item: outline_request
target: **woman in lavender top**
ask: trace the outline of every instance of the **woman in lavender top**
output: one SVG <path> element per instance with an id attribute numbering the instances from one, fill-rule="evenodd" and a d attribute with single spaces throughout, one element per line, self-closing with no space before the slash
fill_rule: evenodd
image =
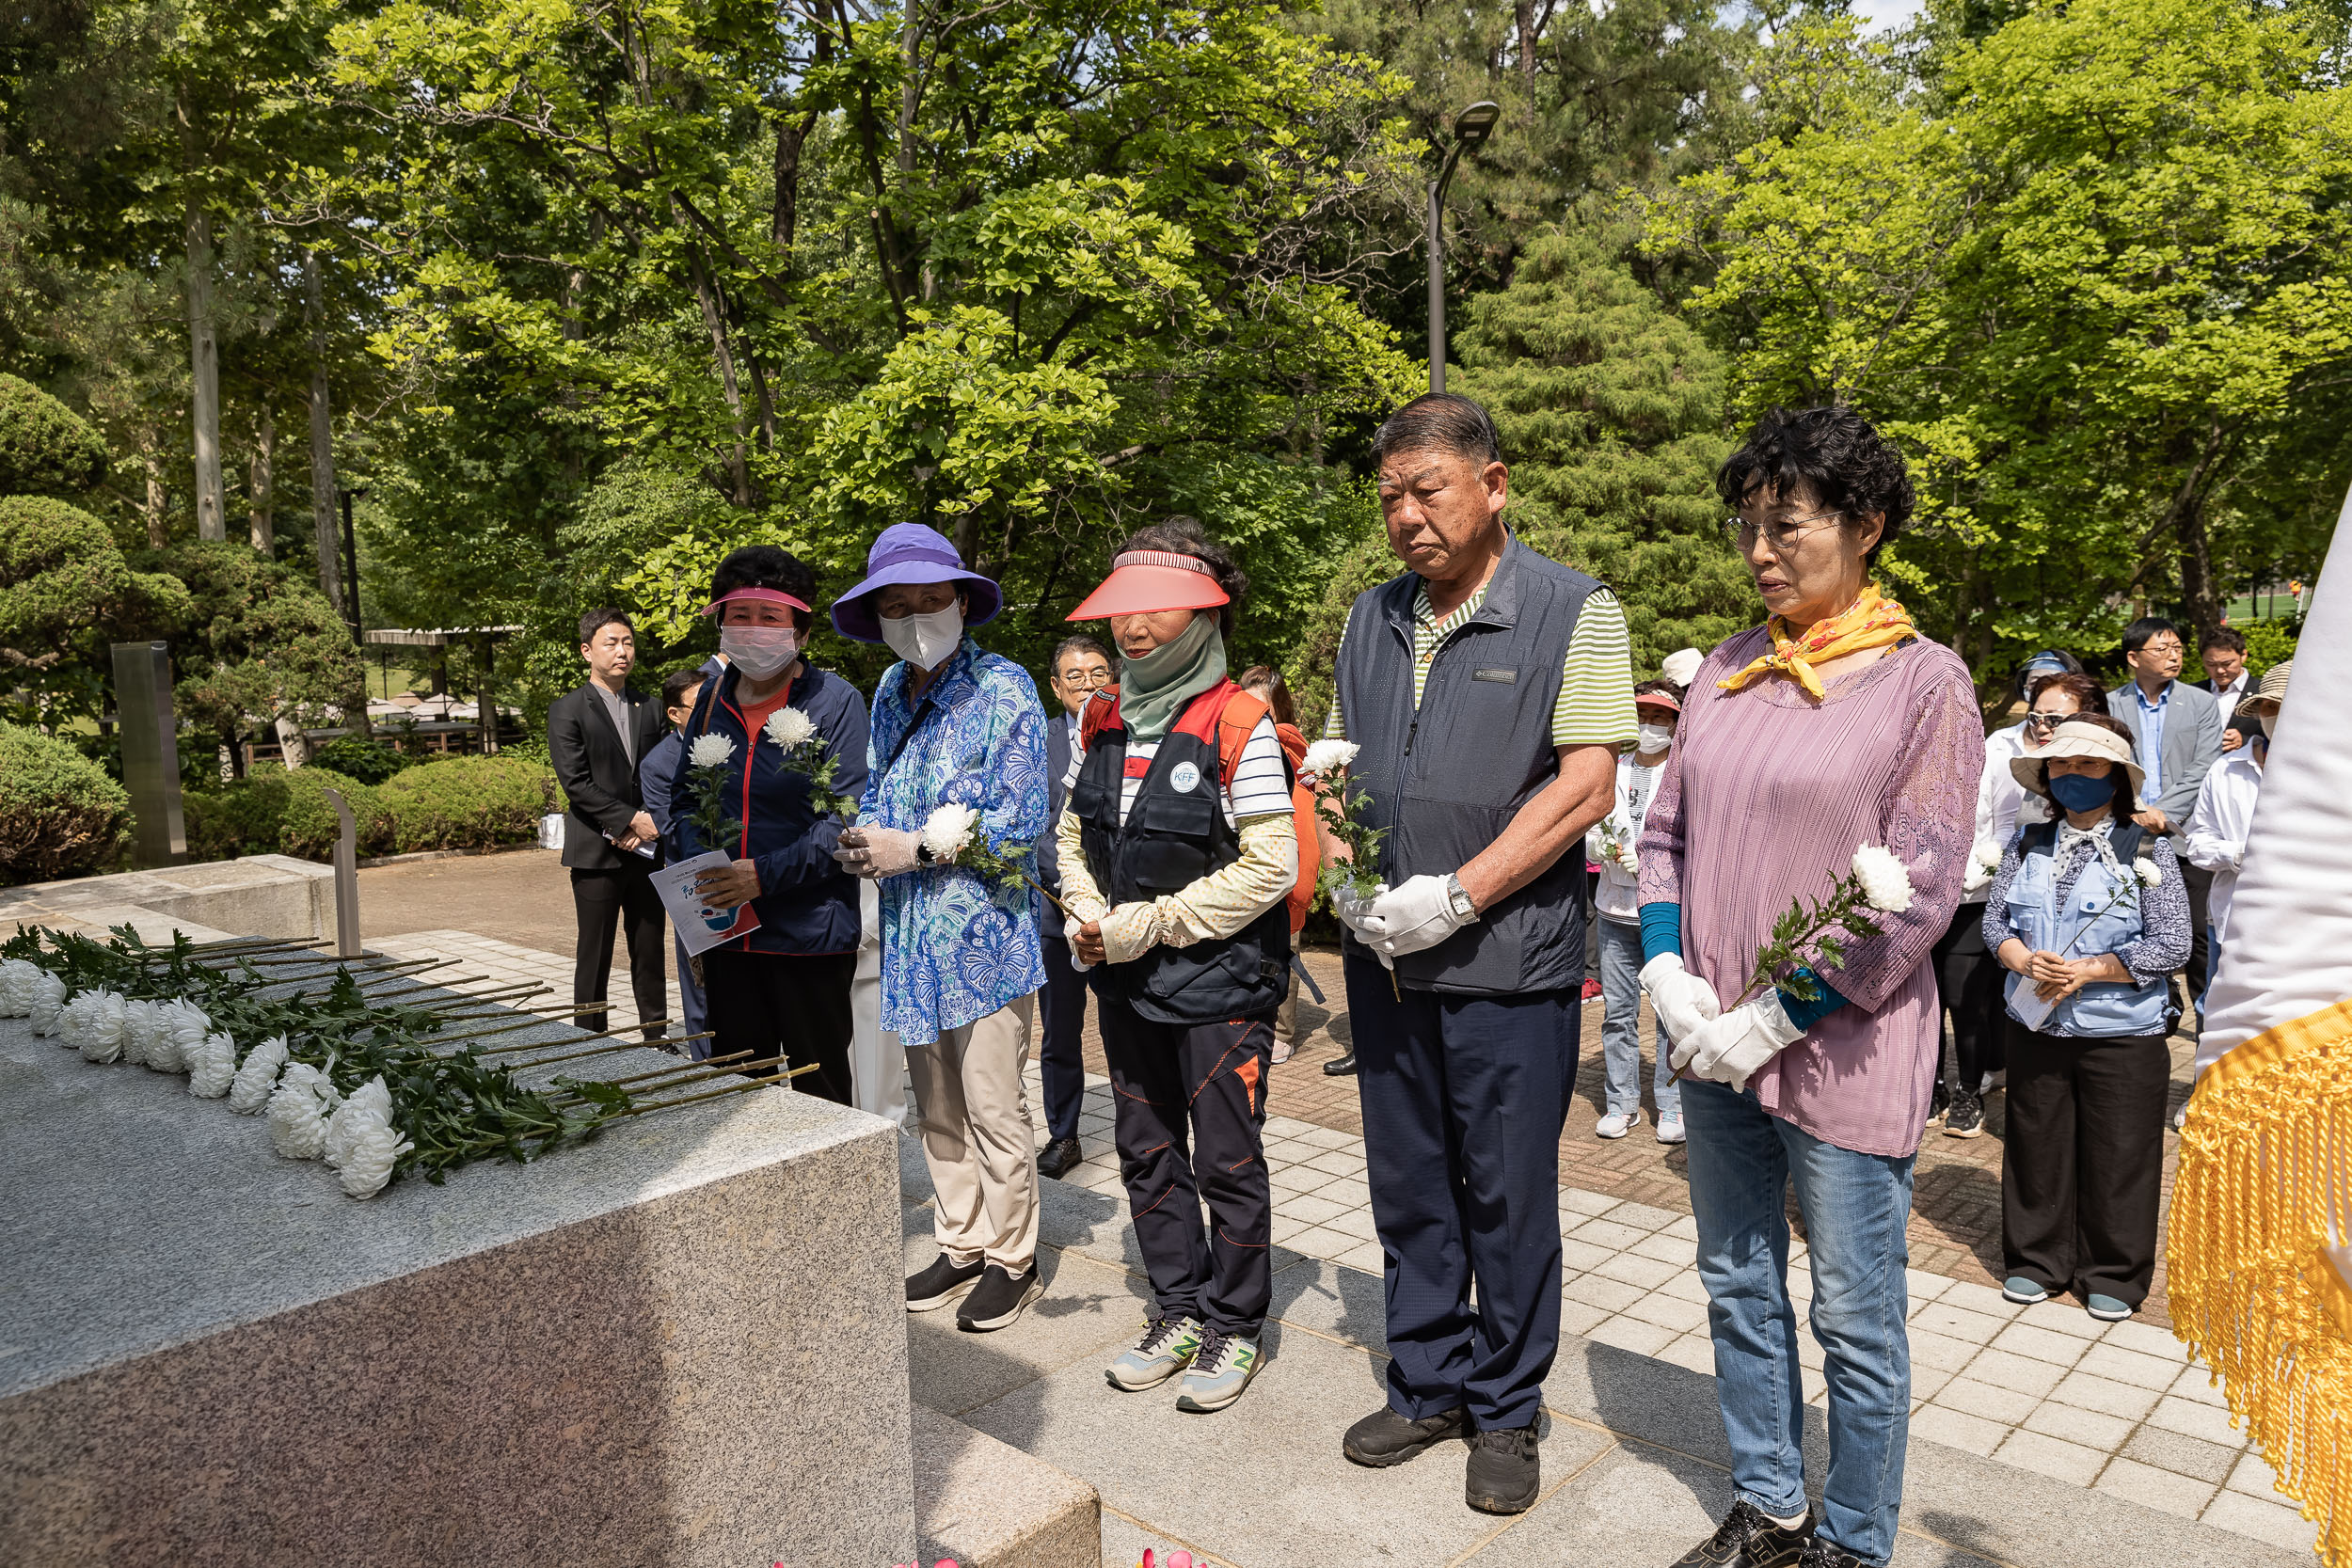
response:
<path id="1" fill-rule="evenodd" d="M 1957 909 L 1971 846 L 1984 739 L 1968 669 L 1953 652 L 1921 638 L 1867 579 L 1877 552 L 1911 517 L 1914 495 L 1900 456 L 1850 408 L 1768 414 L 1717 476 L 1734 532 L 1771 619 L 1714 649 L 1693 682 L 1639 847 L 1645 987 L 1677 1048 L 1693 1212 L 1736 1491 L 1731 1513 L 1681 1564 L 1845 1568 L 1888 1561 L 1899 1507 L 1910 1395 L 1904 1267 L 1913 1166 L 1938 1067 L 1942 1021 L 1931 952 Z M 1798 896 L 1825 896 L 1863 844 L 1884 846 L 1905 863 L 1915 893 L 1909 906 L 1817 972 L 1819 999 L 1742 990 L 1774 922 Z M 1807 1506 L 1801 1443 L 1804 1401 L 1784 1204 L 1792 1182 L 1811 1246 L 1812 1329 L 1824 1354 L 1831 1451 L 1820 1517 Z"/>

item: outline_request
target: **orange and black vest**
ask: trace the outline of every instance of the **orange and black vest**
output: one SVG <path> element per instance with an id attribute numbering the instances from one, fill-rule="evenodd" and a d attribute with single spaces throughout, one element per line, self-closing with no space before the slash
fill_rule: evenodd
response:
<path id="1" fill-rule="evenodd" d="M 1241 743 L 1222 736 L 1219 721 L 1229 701 L 1255 702 L 1226 680 L 1190 703 L 1150 759 L 1130 759 L 1115 697 L 1095 702 L 1086 721 L 1087 751 L 1067 808 L 1077 815 L 1087 865 L 1111 906 L 1169 895 L 1239 859 L 1240 836 L 1220 804 L 1230 763 L 1219 747 Z M 1236 936 L 1181 947 L 1158 945 L 1131 962 L 1095 966 L 1089 976 L 1099 996 L 1154 1021 L 1178 1024 L 1217 1022 L 1271 1011 L 1287 991 L 1291 936 L 1288 906 L 1279 900 Z M 1124 824 L 1119 813 L 1125 781 L 1132 774 L 1142 781 Z"/>

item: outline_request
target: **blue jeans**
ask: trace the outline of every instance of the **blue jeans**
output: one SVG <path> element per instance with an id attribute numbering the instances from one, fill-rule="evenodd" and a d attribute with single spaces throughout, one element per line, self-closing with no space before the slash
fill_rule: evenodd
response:
<path id="1" fill-rule="evenodd" d="M 1640 987 L 1639 974 L 1643 966 L 1640 927 L 1597 917 L 1593 923 L 1599 934 L 1601 976 L 1605 1005 L 1603 1036 L 1607 1113 L 1625 1114 L 1639 1110 L 1641 1053 L 1639 1035 Z M 1657 1030 L 1656 1060 L 1653 1070 L 1653 1095 L 1660 1120 L 1680 1116 L 1680 1087 L 1673 1080 L 1670 1059 L 1673 1043 L 1661 1022 Z"/>
<path id="2" fill-rule="evenodd" d="M 1691 1195 L 1698 1231 L 1698 1266 L 1708 1294 L 1721 1409 L 1731 1449 L 1736 1493 L 1768 1513 L 1787 1517 L 1805 1511 L 1802 1439 L 1804 1410 L 1794 1309 L 1786 1284 L 1789 1239 L 1783 1195 L 1792 1180 L 1810 1244 L 1813 1332 L 1824 1354 L 1830 1457 L 1819 1534 L 1868 1564 L 1886 1564 L 1892 1553 L 1901 1496 L 1911 1383 L 1907 1336 L 1906 1237 L 1915 1155 L 1898 1159 L 1853 1152 L 1823 1142 L 1762 1110 L 1753 1096 L 1712 1082 L 1693 1079 L 1684 1085 Z"/>

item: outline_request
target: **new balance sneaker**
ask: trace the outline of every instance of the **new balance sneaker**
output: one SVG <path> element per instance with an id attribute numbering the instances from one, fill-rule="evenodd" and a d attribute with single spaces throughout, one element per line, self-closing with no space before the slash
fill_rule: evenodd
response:
<path id="1" fill-rule="evenodd" d="M 1106 1379 L 1112 1386 L 1127 1391 L 1142 1391 L 1164 1382 L 1192 1362 L 1201 1343 L 1202 1324 L 1187 1315 L 1147 1320 L 1141 1338 L 1120 1353 L 1106 1369 Z"/>
<path id="2" fill-rule="evenodd" d="M 989 1332 L 1007 1327 L 1016 1322 L 1027 1306 L 1042 1294 L 1042 1283 L 1034 1260 L 1022 1275 L 1014 1276 L 1000 1265 L 991 1263 L 958 1312 L 958 1328 L 967 1332 Z"/>
<path id="3" fill-rule="evenodd" d="M 1943 1129 L 1945 1135 L 1959 1138 L 1976 1138 L 1984 1132 L 1984 1116 L 1981 1097 L 1963 1091 L 1951 1101 Z"/>
<path id="4" fill-rule="evenodd" d="M 1683 1120 L 1679 1114 L 1670 1114 L 1659 1117 L 1656 1123 L 1656 1142 L 1662 1145 L 1678 1145 L 1686 1142 L 1686 1135 Z"/>
<path id="5" fill-rule="evenodd" d="M 1596 1128 L 1596 1135 L 1604 1140 L 1623 1139 L 1641 1121 L 1639 1109 L 1629 1112 L 1611 1112 L 1598 1118 Z"/>
<path id="6" fill-rule="evenodd" d="M 1465 1499 L 1470 1508 L 1489 1513 L 1509 1514 L 1522 1513 L 1533 1507 L 1540 1492 L 1541 1467 L 1535 1426 L 1479 1431 L 1472 1438 L 1466 1472 Z"/>
<path id="7" fill-rule="evenodd" d="M 2005 1280 L 2002 1290 L 2004 1300 L 2020 1305 L 2036 1305 L 2048 1301 L 2050 1293 L 2047 1289 L 2029 1278 L 2020 1275 L 2011 1275 Z"/>
<path id="8" fill-rule="evenodd" d="M 1202 1332 L 1197 1353 L 1182 1376 L 1176 1408 L 1189 1413 L 1212 1413 L 1226 1408 L 1241 1397 L 1261 1363 L 1261 1353 L 1256 1340 L 1237 1336 L 1228 1336 L 1211 1327 Z"/>
<path id="9" fill-rule="evenodd" d="M 985 1267 L 984 1260 L 977 1259 L 968 1264 L 957 1265 L 943 1252 L 924 1270 L 906 1278 L 907 1309 L 911 1312 L 924 1312 L 946 1306 L 961 1298 L 980 1280 Z"/>
<path id="10" fill-rule="evenodd" d="M 1386 1467 L 1408 1461 L 1440 1441 L 1461 1437 L 1467 1429 L 1467 1411 L 1461 1408 L 1413 1420 L 1385 1405 L 1352 1425 L 1343 1438 L 1343 1452 L 1351 1463 L 1371 1467 Z"/>
<path id="11" fill-rule="evenodd" d="M 1794 1568 L 1808 1549 L 1817 1521 L 1809 1507 L 1803 1520 L 1793 1528 L 1780 1525 L 1744 1499 L 1739 1499 L 1712 1535 L 1677 1560 L 1672 1568 Z"/>

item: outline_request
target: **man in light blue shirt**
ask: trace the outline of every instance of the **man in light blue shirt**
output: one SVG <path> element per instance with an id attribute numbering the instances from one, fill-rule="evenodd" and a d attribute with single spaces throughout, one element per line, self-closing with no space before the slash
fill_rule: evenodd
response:
<path id="1" fill-rule="evenodd" d="M 2137 758 L 2146 772 L 2137 820 L 2151 831 L 2172 835 L 2189 898 L 2194 946 L 2186 972 L 2190 997 L 2201 996 L 2207 969 L 2206 904 L 2212 874 L 2186 862 L 2182 832 L 2205 778 L 2221 755 L 2222 713 L 2215 695 L 2179 682 L 2185 642 L 2178 626 L 2161 617 L 2143 617 L 2125 627 L 2122 641 L 2132 681 L 2108 692 L 2109 713 L 2133 732 Z"/>

